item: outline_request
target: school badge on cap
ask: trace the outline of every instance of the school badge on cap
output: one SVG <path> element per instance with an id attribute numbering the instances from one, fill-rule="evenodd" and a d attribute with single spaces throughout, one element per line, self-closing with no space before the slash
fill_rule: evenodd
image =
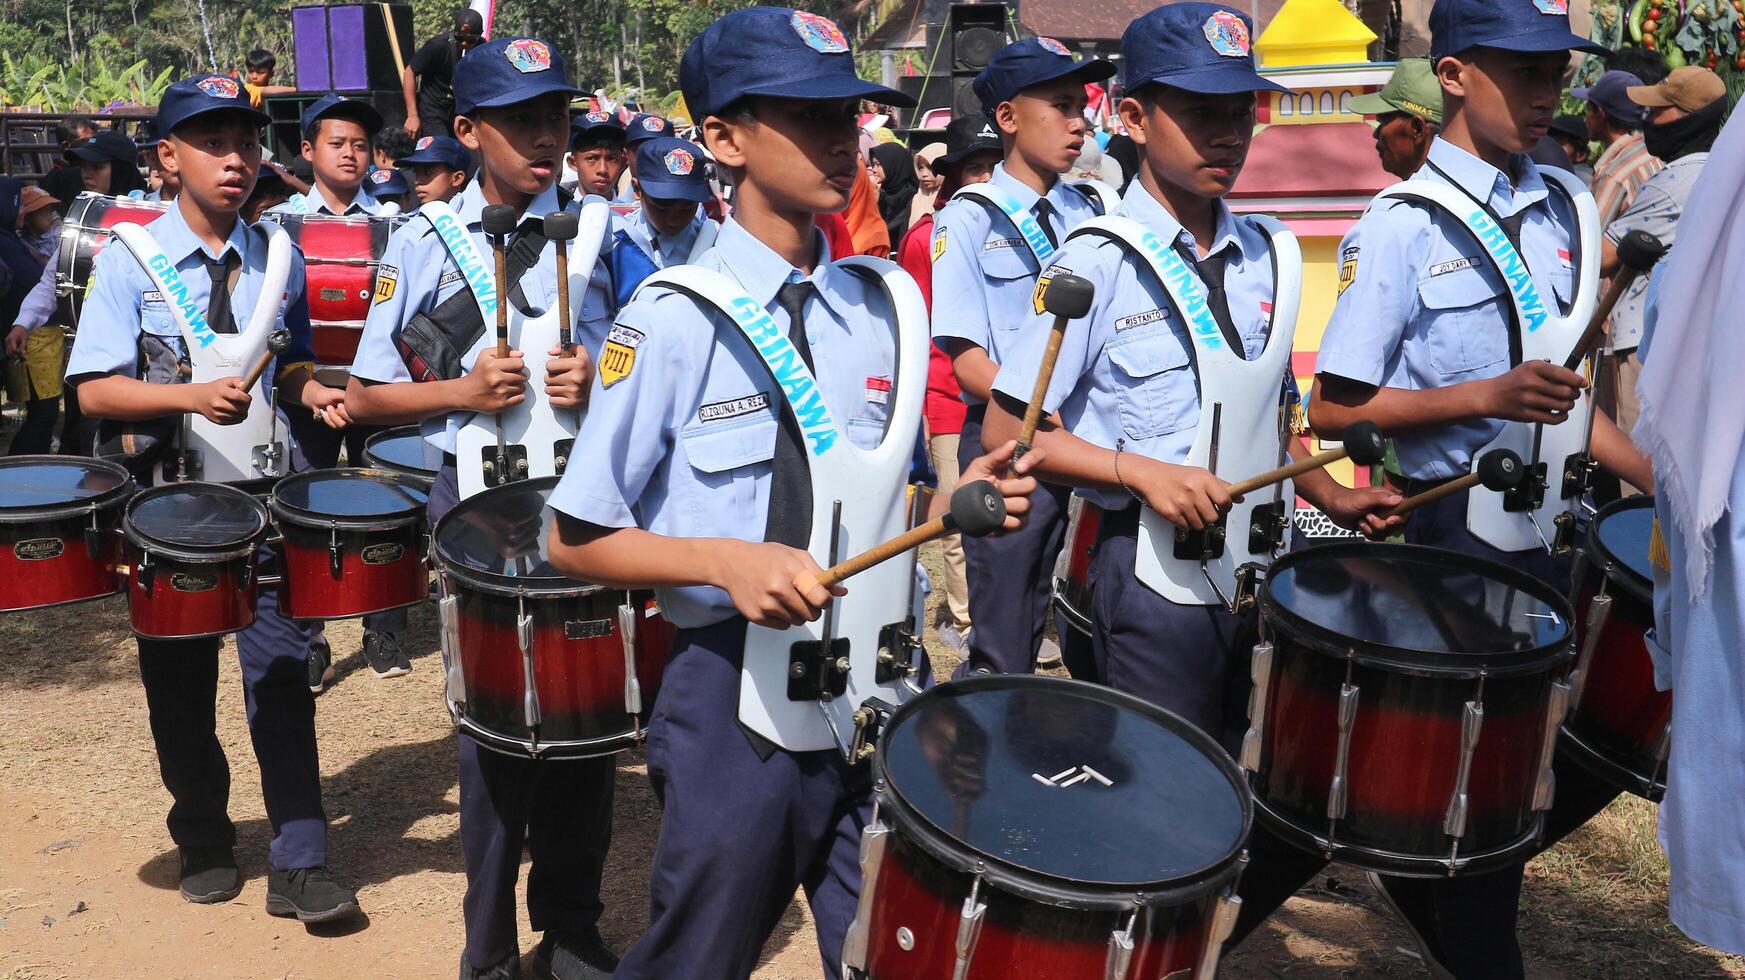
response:
<path id="1" fill-rule="evenodd" d="M 1568 16 L 1568 5 L 1567 0 L 1533 0 L 1534 6 L 1544 15 Z"/>
<path id="2" fill-rule="evenodd" d="M 504 54 L 511 64 L 521 73 L 533 73 L 550 69 L 552 63 L 550 50 L 546 44 L 538 40 L 523 38 L 514 41 L 505 47 Z"/>
<path id="3" fill-rule="evenodd" d="M 417 140 L 415 147 L 415 151 L 421 151 L 430 147 L 433 143 L 435 137 L 429 136 L 424 136 Z"/>
<path id="4" fill-rule="evenodd" d="M 589 122 L 597 124 L 609 122 L 612 118 L 609 113 L 595 111 L 587 113 L 585 117 Z"/>
<path id="5" fill-rule="evenodd" d="M 1063 43 L 1054 38 L 1043 36 L 1037 36 L 1037 44 L 1044 50 L 1060 56 L 1071 57 L 1072 53 Z"/>
<path id="6" fill-rule="evenodd" d="M 1218 54 L 1228 57 L 1248 57 L 1250 50 L 1250 39 L 1246 25 L 1237 15 L 1228 11 L 1217 11 L 1207 18 L 1202 27 L 1203 33 L 1212 47 Z M 1535 0 L 1535 2 L 1550 2 L 1550 0 Z"/>
<path id="7" fill-rule="evenodd" d="M 223 76 L 208 76 L 197 83 L 198 89 L 209 97 L 224 99 L 233 99 L 238 97 L 241 92 L 237 82 L 231 78 Z"/>
<path id="8" fill-rule="evenodd" d="M 693 154 L 681 148 L 668 152 L 663 159 L 665 167 L 669 173 L 675 176 L 688 176 L 693 172 L 695 161 Z"/>
<path id="9" fill-rule="evenodd" d="M 826 54 L 847 52 L 849 48 L 845 37 L 838 26 L 832 20 L 817 14 L 797 10 L 792 16 L 790 21 L 794 30 L 807 45 L 814 50 Z"/>
<path id="10" fill-rule="evenodd" d="M 383 169 L 378 169 L 370 173 L 369 177 L 372 183 L 377 184 L 383 184 L 392 179 L 393 172 Z"/>

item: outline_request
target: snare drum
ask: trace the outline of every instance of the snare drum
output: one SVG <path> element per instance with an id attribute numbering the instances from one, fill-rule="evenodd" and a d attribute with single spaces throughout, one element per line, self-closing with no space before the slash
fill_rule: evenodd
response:
<path id="1" fill-rule="evenodd" d="M 1524 861 L 1533 851 L 1554 787 L 1550 770 L 1557 730 L 1568 702 L 1568 687 L 1559 681 L 1572 652 L 1571 612 L 1567 599 L 1531 575 L 1500 563 L 1434 548 L 1352 542 L 1313 547 L 1281 557 L 1269 571 L 1259 601 L 1262 642 L 1254 649 L 1248 731 L 1242 750 L 1262 823 L 1303 848 L 1371 870 L 1425 878 L 1484 871 Z"/>
<path id="2" fill-rule="evenodd" d="M 345 216 L 282 213 L 271 215 L 301 248 L 305 259 L 307 299 L 318 377 L 326 383 L 343 385 L 353 362 L 376 287 L 376 275 L 389 238 L 402 219 L 385 216 Z"/>
<path id="3" fill-rule="evenodd" d="M 1177 716 L 1135 697 L 1084 682 L 1032 675 L 983 675 L 934 687 L 897 708 L 883 728 L 874 760 L 878 809 L 863 834 L 861 861 L 864 879 L 857 914 L 844 942 L 844 964 L 851 975 L 876 980 L 1004 980 L 1015 977 L 1156 980 L 1177 975 L 1214 976 L 1221 944 L 1234 924 L 1237 903 L 1232 901 L 1253 813 L 1240 770 L 1214 741 Z"/>
<path id="4" fill-rule="evenodd" d="M 364 446 L 364 460 L 368 466 L 393 471 L 413 478 L 428 488 L 437 475 L 440 464 L 437 451 L 422 438 L 419 426 L 409 425 L 382 430 L 370 436 Z"/>
<path id="5" fill-rule="evenodd" d="M 249 493 L 228 485 L 196 482 L 159 486 L 139 491 L 127 504 L 123 524 L 129 568 L 128 592 L 132 630 L 147 639 L 188 639 L 225 635 L 253 625 L 259 585 L 255 567 L 259 548 L 266 537 L 268 514 L 264 505 Z"/>
<path id="6" fill-rule="evenodd" d="M 1091 632 L 1092 613 L 1089 571 L 1101 524 L 1102 509 L 1075 493 L 1068 504 L 1068 521 L 1065 534 L 1065 545 L 1057 561 L 1053 585 L 1053 604 L 1067 624 L 1086 635 Z"/>
<path id="7" fill-rule="evenodd" d="M 97 257 L 112 237 L 110 229 L 125 221 L 145 226 L 168 210 L 168 203 L 86 193 L 81 194 L 72 202 L 62 223 L 57 260 L 56 280 L 62 303 L 60 313 L 60 322 L 76 325 L 80 314 L 85 290 Z"/>
<path id="8" fill-rule="evenodd" d="M 1652 570 L 1648 555 L 1654 515 L 1654 497 L 1634 496 L 1612 503 L 1599 511 L 1576 566 L 1574 591 L 1580 652 L 1569 678 L 1573 707 L 1564 727 L 1560 748 L 1566 755 L 1617 786 L 1656 802 L 1662 798 L 1671 736 L 1672 693 L 1656 690 L 1653 667 L 1643 635 L 1653 625 Z"/>
<path id="9" fill-rule="evenodd" d="M 286 477 L 275 486 L 268 506 L 284 544 L 279 549 L 284 574 L 277 595 L 278 612 L 290 619 L 319 620 L 351 618 L 417 604 L 428 596 L 427 489 L 408 477 L 382 470 L 355 468 L 315 470 Z"/>
<path id="10" fill-rule="evenodd" d="M 136 488 L 132 477 L 121 465 L 96 459 L 64 456 L 18 456 L 0 459 L 0 612 L 28 610 L 110 596 L 122 591 L 115 569 L 120 557 L 120 527 L 123 504 Z"/>
<path id="11" fill-rule="evenodd" d="M 553 518 L 545 503 L 558 478 L 548 476 L 489 489 L 464 500 L 438 521 L 433 533 L 433 550 L 444 596 L 440 601 L 443 652 L 448 671 L 447 700 L 456 726 L 484 746 L 507 754 L 540 758 L 588 758 L 620 752 L 639 743 L 667 654 L 659 639 L 666 631 L 645 638 L 648 605 L 623 591 L 571 581 L 550 565 L 545 553 Z"/>

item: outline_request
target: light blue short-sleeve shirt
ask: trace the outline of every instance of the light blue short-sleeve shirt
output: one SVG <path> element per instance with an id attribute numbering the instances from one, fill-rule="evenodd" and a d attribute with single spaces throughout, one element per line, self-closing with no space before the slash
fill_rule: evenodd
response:
<path id="1" fill-rule="evenodd" d="M 640 208 L 628 215 L 618 219 L 617 226 L 659 269 L 686 263 L 707 218 L 699 206 L 690 223 L 674 235 L 660 235 L 647 219 L 646 212 Z"/>
<path id="2" fill-rule="evenodd" d="M 682 293 L 646 285 L 617 316 L 609 342 L 635 353 L 627 372 L 597 375 L 574 455 L 594 464 L 569 467 L 550 498 L 552 507 L 578 520 L 608 528 L 638 527 L 673 538 L 726 537 L 762 542 L 767 524 L 771 476 L 784 395 L 737 325 Z M 730 218 L 722 227 L 718 243 L 697 265 L 727 275 L 785 331 L 790 320 L 776 299 L 781 285 L 806 279 L 817 287 L 804 308 L 806 334 L 823 400 L 855 445 L 872 449 L 884 437 L 896 351 L 888 299 L 879 284 L 831 263 L 820 233 L 820 262 L 808 278 Z M 679 627 L 699 627 L 735 614 L 726 593 L 711 586 L 661 590 L 662 613 Z"/>
<path id="3" fill-rule="evenodd" d="M 1375 202 L 1340 243 L 1341 289 L 1319 350 L 1316 372 L 1373 386 L 1425 390 L 1496 377 L 1511 370 L 1511 304 L 1504 282 L 1483 248 L 1461 219 L 1430 204 L 1389 199 Z M 1505 219 L 1521 214 L 1520 251 L 1544 300 L 1565 312 L 1572 297 L 1574 277 L 1573 208 L 1565 195 L 1550 188 L 1531 159 L 1515 158 L 1515 181 L 1463 149 L 1437 137 L 1417 178 L 1452 185 Z M 1473 456 L 1500 433 L 1503 421 L 1483 419 L 1394 435 L 1397 458 L 1405 477 L 1426 480 L 1446 479 L 1469 471 Z"/>

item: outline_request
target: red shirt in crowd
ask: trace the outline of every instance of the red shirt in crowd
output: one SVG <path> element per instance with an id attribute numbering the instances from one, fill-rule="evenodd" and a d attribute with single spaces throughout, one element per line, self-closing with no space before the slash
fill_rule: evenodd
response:
<path id="1" fill-rule="evenodd" d="M 930 436 L 957 434 L 961 431 L 966 411 L 950 358 L 935 345 L 930 348 L 927 391 L 925 398 L 925 412 Z M 929 213 L 914 223 L 904 237 L 899 249 L 898 262 L 915 279 L 930 310 L 931 306 L 931 242 L 934 225 L 933 217 Z"/>

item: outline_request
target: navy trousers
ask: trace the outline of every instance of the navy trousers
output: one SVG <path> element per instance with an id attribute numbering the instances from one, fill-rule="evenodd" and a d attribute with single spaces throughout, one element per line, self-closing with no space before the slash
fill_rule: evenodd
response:
<path id="1" fill-rule="evenodd" d="M 326 864 L 326 821 L 322 806 L 313 697 L 307 687 L 306 633 L 295 623 L 278 615 L 275 590 L 262 590 L 256 604 L 256 624 L 236 635 L 251 740 L 259 765 L 265 807 L 273 832 L 269 855 L 273 868 L 285 870 Z M 171 838 L 180 847 L 233 847 L 236 833 L 227 813 L 230 778 L 227 760 L 215 733 L 219 637 L 193 640 L 138 640 L 140 668 L 161 775 L 173 801 L 167 823 Z M 263 549 L 262 565 L 271 563 L 271 549 Z"/>
<path id="2" fill-rule="evenodd" d="M 285 414 L 292 437 L 291 472 L 296 473 L 337 467 L 341 448 L 345 450 L 348 467 L 364 467 L 364 444 L 370 436 L 387 427 L 381 426 L 350 426 L 342 430 L 332 430 L 315 418 L 309 410 L 300 406 L 284 406 L 281 410 Z M 408 612 L 405 608 L 362 616 L 365 628 L 369 632 L 401 632 L 407 628 Z"/>
<path id="3" fill-rule="evenodd" d="M 960 673 L 979 670 L 1003 673 L 1033 673 L 1051 606 L 1053 565 L 1064 541 L 1070 488 L 1042 482 L 1030 499 L 1031 507 L 1025 527 L 1017 532 L 982 538 L 963 537 L 972 628 L 969 654 Z M 984 406 L 970 407 L 958 443 L 960 472 L 981 455 Z"/>
<path id="4" fill-rule="evenodd" d="M 463 904 L 466 964 L 481 972 L 519 956 L 515 893 L 524 847 L 532 858 L 526 895 L 530 921 L 535 932 L 584 933 L 594 928 L 603 910 L 599 889 L 610 841 L 616 763 L 613 757 L 583 760 L 540 761 L 486 750 L 465 734 L 456 734 L 460 790 L 460 830 L 467 883 Z M 432 525 L 459 502 L 456 473 L 451 459 L 439 471 L 429 497 L 428 513 Z"/>
<path id="5" fill-rule="evenodd" d="M 1525 864 L 1483 874 L 1431 880 L 1383 876 L 1382 885 L 1415 928 L 1432 944 L 1444 965 L 1459 978 L 1510 980 L 1524 976 L 1524 965 L 1515 930 Z M 1326 865 L 1319 856 L 1290 846 L 1256 824 L 1250 844 L 1251 863 L 1239 886 L 1243 904 L 1235 930 L 1226 948 L 1232 948 Z M 1506 554 L 1476 539 L 1466 529 L 1467 493 L 1456 493 L 1420 508 L 1412 513 L 1403 535 L 1408 543 L 1439 547 L 1503 562 L 1524 570 L 1566 593 L 1569 581 L 1569 563 L 1554 560 L 1542 550 Z M 1620 791 L 1559 756 L 1554 764 L 1556 791 L 1552 808 L 1547 814 L 1543 847 L 1550 847 L 1606 807 Z M 1414 494 L 1428 487 L 1415 485 L 1406 488 Z"/>
<path id="6" fill-rule="evenodd" d="M 738 697 L 746 621 L 737 617 L 704 628 L 679 630 L 648 732 L 648 770 L 664 810 L 651 878 L 651 920 L 647 931 L 625 955 L 615 976 L 621 980 L 741 980 L 751 975 L 760 951 L 799 888 L 804 888 L 814 919 L 824 976 L 840 977 L 842 941 L 856 910 L 861 884 L 858 855 L 861 833 L 870 818 L 870 773 L 867 765 L 849 767 L 835 749 L 798 753 L 754 744 L 738 723 Z"/>

